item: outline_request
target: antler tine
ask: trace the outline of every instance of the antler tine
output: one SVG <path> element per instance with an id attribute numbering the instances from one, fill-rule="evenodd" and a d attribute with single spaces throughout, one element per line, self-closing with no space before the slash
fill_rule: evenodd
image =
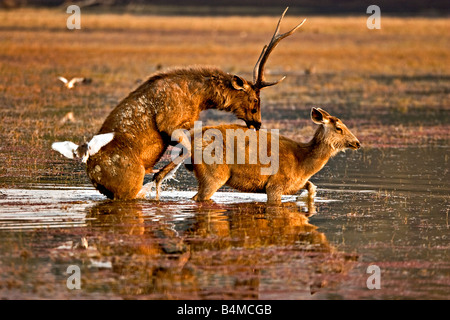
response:
<path id="1" fill-rule="evenodd" d="M 265 65 L 270 54 L 273 50 L 278 44 L 281 40 L 292 34 L 303 25 L 306 19 L 289 31 L 279 35 L 279 31 L 282 19 L 283 19 L 289 7 L 287 7 L 284 11 L 279 20 L 276 28 L 269 45 L 264 46 L 260 56 L 256 64 L 253 72 L 254 84 L 260 89 L 265 87 L 274 85 L 280 82 L 286 78 L 284 77 L 277 81 L 273 82 L 265 82 L 264 71 Z"/>
<path id="2" fill-rule="evenodd" d="M 266 45 L 265 45 L 262 50 L 260 55 L 255 65 L 253 72 L 253 83 L 255 83 L 256 85 L 258 74 L 258 68 L 261 60 L 268 46 Z"/>

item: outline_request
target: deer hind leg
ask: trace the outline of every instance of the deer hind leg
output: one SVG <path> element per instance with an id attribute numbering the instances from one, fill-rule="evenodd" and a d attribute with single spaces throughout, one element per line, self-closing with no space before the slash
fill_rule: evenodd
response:
<path id="1" fill-rule="evenodd" d="M 224 185 L 226 181 L 222 181 L 214 179 L 209 180 L 209 179 L 206 181 L 202 181 L 199 185 L 198 192 L 192 199 L 196 201 L 209 201 L 210 199 L 218 189 Z"/>
<path id="2" fill-rule="evenodd" d="M 136 198 L 142 186 L 145 174 L 145 169 L 143 165 L 137 161 L 122 161 L 120 156 L 115 157 L 114 155 L 111 157 L 107 157 L 103 158 L 99 157 L 88 161 L 87 166 L 87 172 L 93 184 L 100 192 L 108 197 L 108 198 L 118 200 L 127 200 Z"/>
<path id="3" fill-rule="evenodd" d="M 267 204 L 274 204 L 278 205 L 281 204 L 282 192 L 279 188 L 275 187 L 270 187 L 266 190 L 267 196 Z"/>
<path id="4" fill-rule="evenodd" d="M 230 174 L 226 166 L 214 166 L 214 168 L 208 168 L 207 166 L 200 164 L 194 166 L 194 172 L 198 181 L 198 192 L 192 199 L 196 201 L 209 201 L 213 194 L 224 185 L 226 184 L 230 177 Z"/>

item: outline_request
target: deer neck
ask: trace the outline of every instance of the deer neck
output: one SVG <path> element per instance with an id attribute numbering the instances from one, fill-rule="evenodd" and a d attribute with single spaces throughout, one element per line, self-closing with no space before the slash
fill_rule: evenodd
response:
<path id="1" fill-rule="evenodd" d="M 203 86 L 201 92 L 199 89 L 199 93 L 204 97 L 204 102 L 201 110 L 213 109 L 230 112 L 234 112 L 233 99 L 232 101 L 233 94 L 229 91 L 231 90 L 227 84 L 230 80 L 228 74 L 216 74 L 212 76 L 205 78 L 205 82 Z"/>
<path id="2" fill-rule="evenodd" d="M 304 168 L 306 172 L 310 177 L 322 169 L 331 157 L 335 155 L 336 151 L 334 149 L 327 141 L 325 134 L 326 134 L 326 130 L 323 125 L 320 125 L 310 142 L 301 145 L 300 165 Z"/>

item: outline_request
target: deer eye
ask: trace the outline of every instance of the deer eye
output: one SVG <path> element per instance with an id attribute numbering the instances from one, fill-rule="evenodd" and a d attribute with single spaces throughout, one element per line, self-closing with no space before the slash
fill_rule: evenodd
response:
<path id="1" fill-rule="evenodd" d="M 343 132 L 342 128 L 338 127 L 336 127 L 336 131 L 340 133 L 344 133 Z"/>
<path id="2" fill-rule="evenodd" d="M 253 114 L 257 113 L 257 109 L 255 108 L 251 110 L 252 115 Z"/>
<path id="3" fill-rule="evenodd" d="M 259 100 L 255 98 L 253 101 L 255 102 L 253 103 L 257 103 L 258 101 Z"/>

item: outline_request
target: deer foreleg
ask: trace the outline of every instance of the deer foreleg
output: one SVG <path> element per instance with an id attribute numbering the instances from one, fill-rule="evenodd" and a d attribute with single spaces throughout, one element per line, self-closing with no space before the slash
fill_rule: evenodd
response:
<path id="1" fill-rule="evenodd" d="M 304 186 L 303 188 L 307 190 L 308 192 L 308 200 L 313 200 L 316 194 L 316 189 L 317 189 L 315 185 L 309 181 L 307 181 Z"/>
<path id="2" fill-rule="evenodd" d="M 139 192 L 136 197 L 138 199 L 145 199 L 148 193 L 151 193 L 154 186 L 155 186 L 155 182 L 154 181 L 150 181 L 152 182 L 149 182 L 144 185 L 143 186 Z"/>

